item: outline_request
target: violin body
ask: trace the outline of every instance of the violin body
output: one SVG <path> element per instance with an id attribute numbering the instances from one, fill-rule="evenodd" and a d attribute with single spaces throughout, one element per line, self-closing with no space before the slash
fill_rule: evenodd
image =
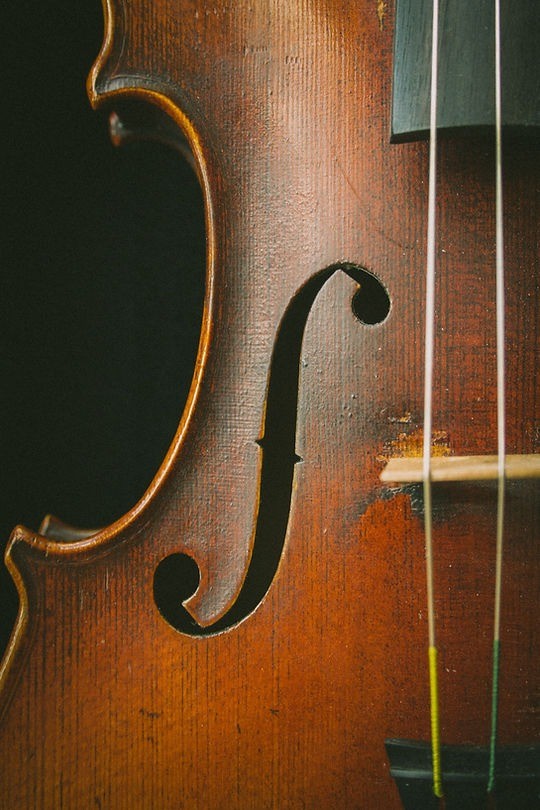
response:
<path id="1" fill-rule="evenodd" d="M 381 484 L 380 474 L 390 457 L 421 454 L 427 187 L 427 145 L 390 143 L 393 9 L 389 3 L 319 0 L 315 3 L 106 0 L 106 40 L 89 81 L 91 101 L 114 111 L 118 140 L 129 131 L 134 109 L 156 136 L 189 143 L 205 196 L 208 248 L 206 302 L 199 354 L 188 404 L 168 454 L 144 498 L 121 521 L 93 535 L 63 539 L 17 527 L 6 556 L 21 597 L 19 619 L 3 666 L 0 699 L 2 808 L 218 809 L 402 807 L 384 747 L 387 738 L 429 740 L 429 697 L 422 491 L 418 487 Z M 482 137 L 440 143 L 439 231 L 433 449 L 440 456 L 496 453 L 493 147 Z M 439 629 L 441 736 L 450 745 L 486 745 L 489 739 L 495 540 L 496 482 L 442 484 L 434 493 L 435 602 Z M 508 453 L 538 453 L 540 417 L 537 397 L 539 164 L 535 143 L 505 149 Z M 503 581 L 499 732 L 501 745 L 530 746 L 540 740 L 538 485 L 532 480 L 508 482 Z"/>

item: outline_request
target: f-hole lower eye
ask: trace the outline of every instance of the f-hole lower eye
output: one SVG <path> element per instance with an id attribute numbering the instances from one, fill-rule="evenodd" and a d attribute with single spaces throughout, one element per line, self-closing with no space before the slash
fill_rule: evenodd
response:
<path id="1" fill-rule="evenodd" d="M 158 565 L 154 574 L 154 600 L 164 618 L 174 627 L 188 634 L 204 635 L 204 630 L 198 626 L 183 605 L 184 601 L 194 594 L 199 584 L 200 578 L 199 568 L 195 562 L 190 556 L 180 553 L 175 553 L 164 558 Z"/>

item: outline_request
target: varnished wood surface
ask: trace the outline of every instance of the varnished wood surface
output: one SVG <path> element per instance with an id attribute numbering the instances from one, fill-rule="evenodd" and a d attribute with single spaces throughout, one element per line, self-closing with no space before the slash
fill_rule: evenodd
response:
<path id="1" fill-rule="evenodd" d="M 207 308 L 190 401 L 169 455 L 143 500 L 120 522 L 91 537 L 61 543 L 19 528 L 13 534 L 8 560 L 22 596 L 22 611 L 2 675 L 1 774 L 2 808 L 164 808 L 399 808 L 383 745 L 386 737 L 429 738 L 422 503 L 415 489 L 386 488 L 378 479 L 387 460 L 421 447 L 423 315 L 427 157 L 425 144 L 389 145 L 392 26 L 391 4 L 326 1 L 204 3 L 185 0 L 108 1 L 106 45 L 89 82 L 92 101 L 121 110 L 124 99 L 149 102 L 171 116 L 191 143 L 206 197 L 208 244 Z M 436 446 L 455 455 L 495 453 L 493 149 L 480 139 L 441 145 L 439 223 L 440 227 L 435 414 Z M 440 490 L 435 501 L 436 595 L 440 639 L 442 736 L 446 743 L 486 743 L 489 730 L 495 507 L 493 486 L 466 484 Z M 201 572 L 200 587 L 186 605 L 200 625 L 211 626 L 233 606 L 250 564 L 264 460 L 270 454 L 265 407 L 277 336 L 288 306 L 320 278 L 322 286 L 309 313 L 301 350 L 294 474 L 287 536 L 276 574 L 262 603 L 236 627 L 198 638 L 172 628 L 158 612 L 153 595 L 154 571 L 165 556 L 182 551 L 194 558 Z M 537 311 L 538 161 L 534 145 L 516 145 L 505 156 L 508 329 L 508 452 L 538 453 Z M 536 481 L 510 485 L 504 577 L 500 740 L 512 744 L 538 741 L 538 573 L 537 556 L 538 493 Z M 345 270 L 350 262 L 378 276 L 391 298 L 391 313 L 383 323 L 369 327 L 355 319 L 350 304 L 358 286 Z M 266 481 L 265 498 L 281 492 L 278 481 Z M 319 274 L 342 263 L 326 281 Z"/>

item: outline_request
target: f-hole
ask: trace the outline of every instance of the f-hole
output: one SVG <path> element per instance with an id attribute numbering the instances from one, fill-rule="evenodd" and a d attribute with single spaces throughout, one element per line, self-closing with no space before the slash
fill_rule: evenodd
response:
<path id="1" fill-rule="evenodd" d="M 262 450 L 260 496 L 253 552 L 243 586 L 235 603 L 224 617 L 210 627 L 200 627 L 183 606 L 183 602 L 196 591 L 199 583 L 199 569 L 191 557 L 181 553 L 169 555 L 160 562 L 154 574 L 154 598 L 159 611 L 169 624 L 181 632 L 194 636 L 210 635 L 227 629 L 241 621 L 256 609 L 268 591 L 274 578 L 283 550 L 290 510 L 294 469 L 295 464 L 302 460 L 295 451 L 300 359 L 303 337 L 308 317 L 316 297 L 329 278 L 337 271 L 344 272 L 356 281 L 359 287 L 351 303 L 353 313 L 364 325 L 373 326 L 385 321 L 390 309 L 390 299 L 384 286 L 375 276 L 359 266 L 344 263 L 329 267 L 310 279 L 291 301 L 282 319 L 275 344 L 270 367 L 263 438 L 256 440 Z"/>

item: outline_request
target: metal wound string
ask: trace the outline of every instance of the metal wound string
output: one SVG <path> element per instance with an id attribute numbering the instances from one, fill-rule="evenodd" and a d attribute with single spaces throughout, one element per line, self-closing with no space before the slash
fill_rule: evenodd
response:
<path id="1" fill-rule="evenodd" d="M 435 795 L 439 797 L 443 796 L 440 748 L 439 711 L 434 597 L 431 465 L 432 411 L 435 303 L 435 266 L 436 244 L 435 234 L 436 216 L 437 97 L 438 69 L 438 30 L 439 8 L 438 0 L 433 0 L 431 72 L 428 204 L 426 282 L 424 415 L 423 460 L 422 474 L 424 501 L 425 545 L 429 650 L 430 717 L 433 778 L 433 788 Z"/>
<path id="2" fill-rule="evenodd" d="M 490 744 L 488 783 L 488 793 L 494 789 L 495 781 L 500 655 L 500 626 L 504 525 L 506 432 L 505 417 L 505 309 L 504 264 L 503 201 L 502 176 L 502 103 L 501 78 L 500 0 L 495 0 L 495 154 L 496 194 L 495 209 L 496 229 L 496 334 L 497 356 L 497 437 L 498 451 L 497 460 L 498 480 L 497 503 L 495 589 L 494 600 L 492 694 Z"/>

